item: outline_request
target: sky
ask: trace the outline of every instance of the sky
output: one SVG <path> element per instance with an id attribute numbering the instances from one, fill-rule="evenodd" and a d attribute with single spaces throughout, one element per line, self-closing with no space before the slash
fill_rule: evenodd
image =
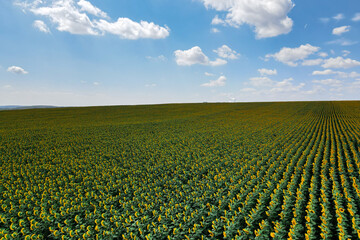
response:
<path id="1" fill-rule="evenodd" d="M 323 100 L 360 100 L 360 2 L 356 0 L 209 0 L 21 0 L 0 0 L 0 105 L 43 105 L 76 106 L 208 102 L 300 101 Z"/>

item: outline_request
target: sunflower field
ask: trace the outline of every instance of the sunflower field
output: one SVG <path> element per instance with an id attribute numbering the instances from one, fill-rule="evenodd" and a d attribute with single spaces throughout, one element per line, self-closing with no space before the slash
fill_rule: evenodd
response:
<path id="1" fill-rule="evenodd" d="M 313 239 L 360 239 L 360 102 L 342 102 L 235 103 L 172 104 L 144 106 L 124 106 L 36 109 L 9 111 L 0 111 L 0 239 L 144 239 L 148 240 L 231 239 Z"/>

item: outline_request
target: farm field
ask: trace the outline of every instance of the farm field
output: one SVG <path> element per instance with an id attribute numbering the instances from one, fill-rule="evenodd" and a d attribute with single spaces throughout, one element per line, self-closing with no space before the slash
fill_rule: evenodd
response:
<path id="1" fill-rule="evenodd" d="M 35 109 L 0 111 L 0 239 L 223 239 L 360 239 L 360 101 L 344 102 L 235 103 L 171 104 L 165 105 Z"/>

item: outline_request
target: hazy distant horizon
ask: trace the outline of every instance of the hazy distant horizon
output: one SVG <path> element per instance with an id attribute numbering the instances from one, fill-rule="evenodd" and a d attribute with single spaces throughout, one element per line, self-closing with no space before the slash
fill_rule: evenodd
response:
<path id="1" fill-rule="evenodd" d="M 174 104 L 178 105 L 185 104 L 213 104 L 240 103 L 238 104 L 245 103 L 277 103 L 284 102 L 282 103 L 290 102 L 288 103 L 295 102 L 349 102 L 353 102 L 360 101 L 360 100 L 353 100 L 349 99 L 351 100 L 320 100 L 312 101 L 314 100 L 309 101 L 305 100 L 301 101 L 260 101 L 248 102 L 244 101 L 240 102 L 236 102 L 231 101 L 223 102 L 219 101 L 219 102 L 175 102 L 153 103 L 149 103 L 129 104 L 122 104 L 100 105 L 0 105 L 0 110 L 18 110 L 29 109 L 50 108 L 68 108 L 76 107 L 74 108 L 81 107 L 105 107 L 128 106 L 142 106 L 165 105 L 170 105 Z"/>

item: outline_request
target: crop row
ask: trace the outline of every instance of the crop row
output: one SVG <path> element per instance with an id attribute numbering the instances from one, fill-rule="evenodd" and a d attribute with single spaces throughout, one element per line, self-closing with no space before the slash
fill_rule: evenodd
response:
<path id="1" fill-rule="evenodd" d="M 315 102 L 308 103 L 210 104 L 205 104 L 206 110 L 201 110 L 198 105 L 175 106 L 162 107 L 163 116 L 151 117 L 151 107 L 143 111 L 144 121 L 139 121 L 137 109 L 119 108 L 87 109 L 85 120 L 76 121 L 77 109 L 32 110 L 39 115 L 28 117 L 29 110 L 21 112 L 1 112 L 3 119 L 0 128 L 0 239 L 206 239 L 360 239 L 360 102 Z M 22 114 L 30 119 L 16 120 L 14 114 Z M 60 118 L 54 120 L 48 116 L 61 114 Z M 6 131 L 5 124 L 12 126 Z"/>

